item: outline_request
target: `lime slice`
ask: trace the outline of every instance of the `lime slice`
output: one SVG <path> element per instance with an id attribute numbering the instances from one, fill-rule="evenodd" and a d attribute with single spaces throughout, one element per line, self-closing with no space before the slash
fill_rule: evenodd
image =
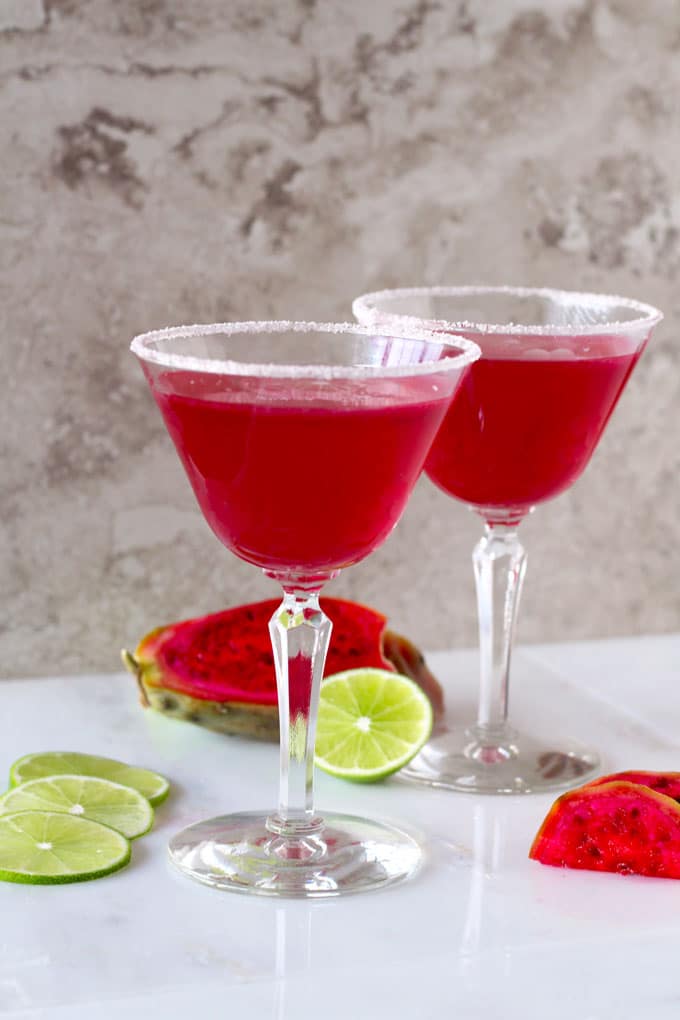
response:
<path id="1" fill-rule="evenodd" d="M 76 752 L 43 752 L 27 755 L 17 760 L 10 768 L 10 786 L 14 787 L 33 779 L 61 774 L 94 776 L 134 788 L 149 800 L 152 805 L 158 805 L 167 797 L 170 786 L 169 782 L 162 776 L 146 769 L 130 766 L 113 759 Z"/>
<path id="2" fill-rule="evenodd" d="M 36 884 L 51 884 L 81 881 L 102 876 L 120 869 L 130 861 L 130 842 L 121 834 L 97 822 L 59 812 L 28 811 L 0 816 L 0 880 Z"/>
<path id="3" fill-rule="evenodd" d="M 337 673 L 322 682 L 314 762 L 323 770 L 335 776 L 361 782 L 375 781 L 390 775 L 409 762 L 426 742 L 432 730 L 433 714 L 430 702 L 419 686 L 405 676 L 379 669 L 366 668 Z"/>
<path id="4" fill-rule="evenodd" d="M 108 780 L 82 775 L 58 775 L 28 781 L 0 796 L 0 816 L 23 811 L 43 811 L 62 812 L 96 821 L 115 829 L 128 839 L 134 839 L 149 831 L 153 823 L 154 812 L 148 800 L 136 790 Z"/>

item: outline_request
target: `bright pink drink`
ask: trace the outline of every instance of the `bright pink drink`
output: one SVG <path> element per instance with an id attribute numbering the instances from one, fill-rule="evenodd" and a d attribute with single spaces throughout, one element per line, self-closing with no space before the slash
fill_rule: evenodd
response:
<path id="1" fill-rule="evenodd" d="M 426 461 L 427 475 L 448 494 L 484 510 L 488 519 L 519 518 L 533 505 L 553 497 L 570 486 L 584 470 L 641 351 L 615 337 L 546 338 L 542 337 L 483 337 L 483 357 L 469 368 Z M 495 515 L 494 509 L 514 512 Z"/>
<path id="2" fill-rule="evenodd" d="M 436 377 L 344 379 L 333 380 L 224 377 L 178 371 L 149 377 L 157 401 L 208 523 L 223 543 L 242 558 L 270 571 L 312 575 L 336 570 L 364 558 L 385 539 L 401 515 L 450 400 L 451 382 L 435 390 Z"/>

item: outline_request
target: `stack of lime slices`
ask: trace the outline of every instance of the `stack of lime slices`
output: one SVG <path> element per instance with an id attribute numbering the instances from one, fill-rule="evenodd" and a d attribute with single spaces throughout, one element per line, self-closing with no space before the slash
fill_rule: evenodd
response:
<path id="1" fill-rule="evenodd" d="M 82 881 L 103 876 L 123 868 L 131 858 L 130 841 L 147 833 L 152 828 L 155 806 L 162 802 L 169 793 L 169 781 L 156 773 L 111 759 L 77 752 L 44 752 L 23 756 L 10 768 L 10 789 L 0 797 L 0 880 L 36 884 L 52 884 Z"/>

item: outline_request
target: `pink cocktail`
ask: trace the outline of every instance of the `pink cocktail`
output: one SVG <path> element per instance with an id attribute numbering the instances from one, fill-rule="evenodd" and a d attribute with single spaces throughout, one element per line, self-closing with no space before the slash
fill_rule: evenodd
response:
<path id="1" fill-rule="evenodd" d="M 413 328 L 384 336 L 362 326 L 307 323 L 253 322 L 167 329 L 137 337 L 132 343 L 206 519 L 222 544 L 278 581 L 285 596 L 269 625 L 277 676 L 281 747 L 278 809 L 267 814 L 245 812 L 202 821 L 177 834 L 170 842 L 170 858 L 183 872 L 210 886 L 274 896 L 320 897 L 386 886 L 411 875 L 421 859 L 415 840 L 396 828 L 347 815 L 317 816 L 313 802 L 313 757 L 319 690 L 332 625 L 318 603 L 323 584 L 344 568 L 364 558 L 383 542 L 399 519 L 457 387 L 480 349 L 464 339 L 433 336 Z"/>
<path id="2" fill-rule="evenodd" d="M 332 574 L 368 555 L 385 540 L 404 508 L 450 400 L 449 393 L 431 394 L 431 380 L 418 377 L 375 383 L 360 397 L 354 380 L 338 379 L 331 390 L 314 380 L 267 380 L 253 389 L 249 382 L 232 378 L 216 387 L 213 381 L 195 373 L 176 372 L 151 378 L 152 389 L 207 522 L 220 540 L 237 555 L 271 573 Z"/>
<path id="3" fill-rule="evenodd" d="M 470 370 L 450 408 L 425 465 L 427 474 L 443 491 L 472 506 L 484 508 L 486 518 L 521 519 L 532 507 L 565 491 L 585 469 L 641 351 L 637 346 L 624 351 L 614 337 L 596 337 L 575 344 L 573 338 L 554 336 L 546 343 L 545 337 L 524 337 L 509 357 L 497 337 L 484 340 L 485 356 Z"/>
<path id="4" fill-rule="evenodd" d="M 471 367 L 442 424 L 426 462 L 426 472 L 440 489 L 475 510 L 485 522 L 485 534 L 473 553 L 478 603 L 480 640 L 480 698 L 476 725 L 440 732 L 402 772 L 406 778 L 436 786 L 479 793 L 522 793 L 569 786 L 598 767 L 598 754 L 575 743 L 541 741 L 518 733 L 508 723 L 509 668 L 518 606 L 527 556 L 516 534 L 519 523 L 536 505 L 556 496 L 572 485 L 585 469 L 637 361 L 661 314 L 650 306 L 621 298 L 543 289 L 489 287 L 409 288 L 366 295 L 355 300 L 354 310 L 359 321 L 384 329 L 418 325 L 440 333 L 452 332 L 476 341 L 483 356 Z"/>

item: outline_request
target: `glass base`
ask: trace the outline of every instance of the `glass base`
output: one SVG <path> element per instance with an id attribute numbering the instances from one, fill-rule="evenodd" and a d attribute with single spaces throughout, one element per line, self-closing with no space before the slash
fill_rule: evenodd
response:
<path id="1" fill-rule="evenodd" d="M 410 782 L 477 794 L 528 794 L 568 788 L 586 781 L 600 766 L 600 759 L 597 753 L 574 742 L 542 742 L 510 729 L 495 733 L 471 727 L 448 730 L 433 738 L 413 760 L 398 773 L 400 777 Z"/>
<path id="2" fill-rule="evenodd" d="M 272 825 L 272 817 L 262 813 L 248 812 L 209 819 L 190 826 L 173 837 L 169 844 L 170 859 L 185 874 L 205 884 L 223 889 L 259 895 L 295 898 L 321 898 L 376 889 L 395 884 L 414 875 L 421 863 L 422 853 L 418 845 L 410 836 L 396 828 L 349 815 L 327 815 L 317 829 L 294 837 L 277 834 Z"/>

